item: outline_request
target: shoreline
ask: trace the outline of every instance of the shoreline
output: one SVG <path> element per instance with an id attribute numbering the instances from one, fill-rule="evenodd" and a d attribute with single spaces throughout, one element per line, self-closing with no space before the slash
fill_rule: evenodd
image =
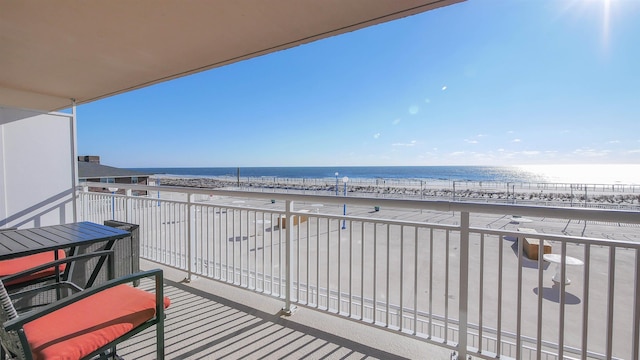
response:
<path id="1" fill-rule="evenodd" d="M 623 208 L 630 210 L 640 210 L 640 186 L 621 184 L 612 185 L 602 184 L 511 183 L 483 181 L 452 181 L 442 180 L 424 181 L 389 179 L 350 179 L 347 183 L 347 193 L 351 196 L 359 196 L 435 200 L 476 201 L 502 203 L 516 203 L 532 205 L 590 207 L 589 205 L 600 207 Z M 210 177 L 167 175 L 157 175 L 153 177 L 163 186 L 173 186 L 252 191 L 258 191 L 312 193 L 317 195 L 336 194 L 336 183 L 334 179 L 328 178 L 319 179 L 262 177 L 258 178 L 237 178 L 226 176 Z M 342 196 L 344 189 L 344 185 L 340 180 L 337 191 Z"/>

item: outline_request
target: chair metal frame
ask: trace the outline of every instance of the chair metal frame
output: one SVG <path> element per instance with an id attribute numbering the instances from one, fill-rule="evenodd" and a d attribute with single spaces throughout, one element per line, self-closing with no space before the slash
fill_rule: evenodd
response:
<path id="1" fill-rule="evenodd" d="M 107 257 L 112 260 L 113 251 L 106 251 L 107 254 L 97 253 L 78 255 L 48 263 L 20 273 L 3 278 L 0 282 L 0 299 L 2 303 L 0 307 L 0 320 L 5 320 L 0 329 L 2 337 L 2 347 L 9 359 L 29 360 L 33 359 L 24 330 L 24 325 L 34 320 L 81 300 L 118 285 L 130 283 L 146 278 L 155 278 L 155 316 L 108 344 L 96 349 L 83 359 L 98 359 L 117 358 L 116 351 L 116 345 L 134 336 L 140 332 L 152 326 L 156 325 L 156 351 L 158 359 L 164 359 L 164 326 L 165 314 L 164 307 L 163 272 L 159 269 L 145 271 L 111 280 L 99 285 L 84 289 L 70 282 L 62 282 L 46 286 L 51 287 L 59 286 L 71 288 L 76 292 L 66 297 L 62 297 L 55 301 L 31 311 L 21 313 L 16 310 L 12 303 L 12 298 L 23 293 L 8 294 L 2 282 L 6 279 L 11 280 L 20 276 L 25 276 L 49 267 L 72 262 L 82 257 L 111 255 Z M 25 291 L 37 291 L 45 287 Z"/>

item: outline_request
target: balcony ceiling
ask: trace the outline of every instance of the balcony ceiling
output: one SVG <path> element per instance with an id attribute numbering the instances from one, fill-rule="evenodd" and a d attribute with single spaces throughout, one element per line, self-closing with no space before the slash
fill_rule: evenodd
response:
<path id="1" fill-rule="evenodd" d="M 47 1 L 30 0 L 0 0 L 0 105 L 49 111 L 70 107 L 72 97 L 81 104 L 150 85 L 325 38 L 452 4 L 462 0 L 221 0 L 214 1 L 144 0 Z"/>

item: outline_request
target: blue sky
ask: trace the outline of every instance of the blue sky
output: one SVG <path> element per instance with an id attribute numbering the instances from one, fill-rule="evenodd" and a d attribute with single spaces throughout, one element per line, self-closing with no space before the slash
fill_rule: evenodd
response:
<path id="1" fill-rule="evenodd" d="M 486 165 L 640 163 L 640 0 L 472 0 L 462 3 L 282 51 L 87 104 L 78 107 L 78 151 L 80 155 L 100 155 L 104 164 L 123 167 L 175 167 L 417 165 Z"/>

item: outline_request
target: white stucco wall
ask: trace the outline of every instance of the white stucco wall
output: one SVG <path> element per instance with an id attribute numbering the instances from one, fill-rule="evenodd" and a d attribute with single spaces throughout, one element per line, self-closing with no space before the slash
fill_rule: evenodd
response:
<path id="1" fill-rule="evenodd" d="M 0 107 L 0 228 L 12 227 L 27 228 L 73 222 L 73 179 L 74 173 L 73 124 L 71 115 L 58 113 L 44 114 L 26 110 Z"/>

